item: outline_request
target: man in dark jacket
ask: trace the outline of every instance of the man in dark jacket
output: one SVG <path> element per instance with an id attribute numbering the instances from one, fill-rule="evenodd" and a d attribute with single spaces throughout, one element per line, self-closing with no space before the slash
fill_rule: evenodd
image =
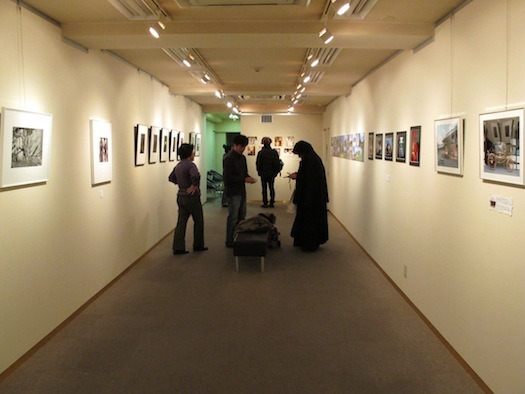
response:
<path id="1" fill-rule="evenodd" d="M 257 156 L 256 163 L 257 172 L 261 178 L 262 184 L 262 196 L 263 204 L 261 207 L 265 208 L 270 207 L 274 208 L 275 196 L 275 191 L 274 186 L 275 178 L 280 170 L 280 163 L 279 156 L 276 150 L 271 148 L 272 141 L 269 137 L 265 137 L 262 139 L 263 147 Z M 270 203 L 268 206 L 268 188 L 270 192 Z"/>
<path id="2" fill-rule="evenodd" d="M 238 135 L 234 138 L 231 151 L 224 157 L 223 164 L 223 178 L 228 206 L 228 215 L 226 231 L 226 247 L 233 247 L 234 228 L 240 220 L 244 220 L 246 215 L 246 192 L 245 183 L 253 184 L 257 181 L 248 174 L 246 159 L 243 153 L 248 143 L 248 138 L 243 135 Z"/>

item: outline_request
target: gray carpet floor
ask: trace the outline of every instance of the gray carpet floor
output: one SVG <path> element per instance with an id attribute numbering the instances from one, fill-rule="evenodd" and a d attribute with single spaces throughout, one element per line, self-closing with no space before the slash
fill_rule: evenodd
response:
<path id="1" fill-rule="evenodd" d="M 224 247 L 224 233 L 227 209 L 220 206 L 220 201 L 211 199 L 204 207 L 207 244 L 209 251 L 178 256 L 171 255 L 171 236 L 167 237 L 125 275 L 84 310 L 70 323 L 0 383 L 0 393 L 481 393 L 481 389 L 379 271 L 336 220 L 330 219 L 330 241 L 316 253 L 305 253 L 293 247 L 289 234 L 293 220 L 281 203 L 272 211 L 277 217 L 276 225 L 281 233 L 282 248 L 270 250 L 266 259 L 266 273 L 259 272 L 259 258 L 240 258 L 240 271 L 236 274 L 232 250 Z M 248 205 L 248 217 L 262 211 L 256 203 Z M 187 240 L 191 250 L 192 226 L 189 224 Z"/>

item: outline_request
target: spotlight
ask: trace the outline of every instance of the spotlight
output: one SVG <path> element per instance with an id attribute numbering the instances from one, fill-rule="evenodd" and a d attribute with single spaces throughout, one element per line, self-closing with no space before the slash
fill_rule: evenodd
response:
<path id="1" fill-rule="evenodd" d="M 325 44 L 327 44 L 332 41 L 334 37 L 325 27 L 319 32 L 319 36 L 324 43 Z"/>
<path id="2" fill-rule="evenodd" d="M 183 63 L 186 67 L 190 68 L 192 66 L 190 62 L 191 61 L 186 60 L 188 59 L 183 59 Z"/>
<path id="3" fill-rule="evenodd" d="M 164 23 L 160 21 L 157 22 L 159 26 L 162 30 L 165 30 L 166 27 Z"/>
<path id="4" fill-rule="evenodd" d="M 307 83 L 309 82 L 311 78 L 310 75 L 308 75 L 303 79 L 303 83 Z"/>
<path id="5" fill-rule="evenodd" d="M 206 73 L 204 75 L 204 79 L 207 81 L 211 81 L 211 77 Z"/>
<path id="6" fill-rule="evenodd" d="M 158 39 L 159 37 L 159 35 L 157 31 L 152 27 L 150 27 L 149 30 L 150 34 L 154 37 Z"/>
<path id="7" fill-rule="evenodd" d="M 241 113 L 240 112 L 238 108 L 237 107 L 233 107 L 233 111 L 237 114 Z"/>
<path id="8" fill-rule="evenodd" d="M 316 67 L 319 63 L 319 58 L 317 58 L 313 60 L 311 64 L 311 67 Z"/>
<path id="9" fill-rule="evenodd" d="M 228 101 L 227 103 L 227 107 L 230 108 L 234 107 L 233 106 L 232 102 Z"/>
<path id="10" fill-rule="evenodd" d="M 220 99 L 220 97 L 221 99 L 223 95 L 221 91 L 220 90 L 216 90 L 215 93 L 216 97 Z"/>
<path id="11" fill-rule="evenodd" d="M 342 15 L 346 13 L 350 8 L 350 1 L 348 0 L 331 0 L 333 4 L 334 4 L 336 8 L 336 12 L 338 15 Z"/>
<path id="12" fill-rule="evenodd" d="M 294 107 L 293 106 L 289 106 L 291 107 L 288 107 L 288 112 L 293 112 L 294 111 Z"/>

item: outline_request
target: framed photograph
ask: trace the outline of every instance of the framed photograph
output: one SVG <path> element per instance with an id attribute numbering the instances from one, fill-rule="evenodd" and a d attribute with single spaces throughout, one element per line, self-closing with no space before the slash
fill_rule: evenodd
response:
<path id="1" fill-rule="evenodd" d="M 289 147 L 294 147 L 295 143 L 295 136 L 288 136 L 286 137 L 285 138 L 285 145 Z"/>
<path id="2" fill-rule="evenodd" d="M 92 185 L 95 185 L 112 181 L 112 126 L 108 121 L 95 119 L 90 119 L 91 143 L 91 164 Z"/>
<path id="3" fill-rule="evenodd" d="M 384 148 L 385 152 L 384 155 L 385 160 L 390 161 L 394 160 L 393 159 L 394 143 L 394 133 L 386 133 L 385 136 L 385 141 Z"/>
<path id="4" fill-rule="evenodd" d="M 249 145 L 246 147 L 247 155 L 248 156 L 255 156 L 256 154 L 256 149 L 255 145 Z"/>
<path id="5" fill-rule="evenodd" d="M 196 134 L 195 132 L 190 132 L 189 135 L 189 141 L 187 143 L 191 144 L 195 146 Z"/>
<path id="6" fill-rule="evenodd" d="M 521 169 L 521 153 L 523 150 L 523 109 L 512 110 L 485 114 L 480 114 L 480 166 L 482 179 L 506 183 L 523 185 L 524 181 L 523 171 Z"/>
<path id="7" fill-rule="evenodd" d="M 157 162 L 159 158 L 160 142 L 160 128 L 151 126 L 149 130 L 149 148 L 148 163 L 152 164 Z"/>
<path id="8" fill-rule="evenodd" d="M 421 126 L 412 126 L 410 129 L 410 160 L 409 164 L 412 166 L 420 166 L 420 148 L 421 130 Z"/>
<path id="9" fill-rule="evenodd" d="M 201 137 L 201 133 L 196 133 L 195 138 L 195 146 L 194 144 L 195 155 L 196 157 L 200 156 L 201 150 L 201 142 L 202 144 Z"/>
<path id="10" fill-rule="evenodd" d="M 383 134 L 376 134 L 375 151 L 375 158 L 378 159 L 382 159 L 383 157 Z"/>
<path id="11" fill-rule="evenodd" d="M 248 145 L 256 145 L 257 143 L 257 137 L 255 136 L 248 136 Z"/>
<path id="12" fill-rule="evenodd" d="M 368 158 L 369 160 L 373 160 L 374 156 L 374 133 L 372 132 L 373 133 L 368 133 Z"/>
<path id="13" fill-rule="evenodd" d="M 0 132 L 0 152 L 1 156 L 0 169 L 0 187 L 4 188 L 36 183 L 46 182 L 49 178 L 51 136 L 52 128 L 52 114 L 32 112 L 14 109 L 2 108 Z"/>
<path id="14" fill-rule="evenodd" d="M 135 128 L 135 166 L 141 166 L 145 164 L 146 160 L 146 153 L 148 126 L 138 124 Z"/>
<path id="15" fill-rule="evenodd" d="M 435 130 L 434 135 L 435 169 L 437 172 L 448 173 L 458 175 L 462 175 L 463 171 L 463 121 L 460 117 L 437 120 L 435 122 Z"/>
<path id="16" fill-rule="evenodd" d="M 406 131 L 401 131 L 396 133 L 396 162 L 400 162 L 405 163 L 406 161 Z"/>
<path id="17" fill-rule="evenodd" d="M 169 161 L 175 161 L 177 157 L 177 150 L 178 132 L 173 130 L 170 131 L 169 146 Z"/>
<path id="18" fill-rule="evenodd" d="M 276 136 L 274 139 L 274 145 L 275 147 L 279 147 L 283 146 L 283 137 L 281 136 Z"/>
<path id="19" fill-rule="evenodd" d="M 169 130 L 165 128 L 162 128 L 160 132 L 160 162 L 166 162 L 168 158 L 169 152 Z"/>
<path id="20" fill-rule="evenodd" d="M 176 157 L 177 155 L 177 161 L 180 161 L 179 153 L 179 149 L 182 144 L 185 143 L 186 143 L 185 137 L 186 137 L 184 132 L 179 132 L 178 135 L 177 148 L 177 152 Z"/>

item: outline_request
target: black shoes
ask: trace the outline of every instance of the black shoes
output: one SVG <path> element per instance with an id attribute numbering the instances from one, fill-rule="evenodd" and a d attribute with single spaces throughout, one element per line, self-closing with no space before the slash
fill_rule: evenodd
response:
<path id="1" fill-rule="evenodd" d="M 193 249 L 194 252 L 205 251 L 209 250 L 208 249 L 208 247 L 197 247 Z"/>
<path id="2" fill-rule="evenodd" d="M 185 250 L 173 250 L 173 254 L 175 255 L 184 254 L 188 254 L 189 252 Z"/>
<path id="3" fill-rule="evenodd" d="M 269 206 L 270 208 L 274 208 L 274 204 L 272 202 Z"/>
<path id="4" fill-rule="evenodd" d="M 267 204 L 263 204 L 262 206 L 261 204 L 261 208 L 268 208 L 268 205 Z"/>

